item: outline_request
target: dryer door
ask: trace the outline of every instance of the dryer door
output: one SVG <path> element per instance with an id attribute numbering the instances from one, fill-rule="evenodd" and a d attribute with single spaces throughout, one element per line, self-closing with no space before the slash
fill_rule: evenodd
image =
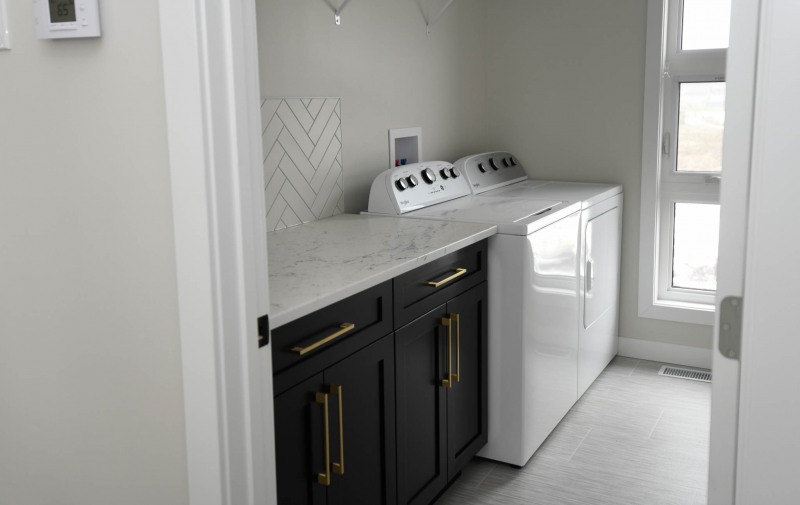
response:
<path id="1" fill-rule="evenodd" d="M 615 207 L 587 221 L 585 231 L 585 241 L 584 318 L 584 328 L 588 328 L 604 315 L 608 311 L 616 308 L 617 302 L 620 261 L 620 207 Z"/>

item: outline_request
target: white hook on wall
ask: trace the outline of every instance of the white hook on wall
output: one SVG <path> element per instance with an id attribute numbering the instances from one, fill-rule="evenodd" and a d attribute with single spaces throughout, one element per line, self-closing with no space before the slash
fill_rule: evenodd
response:
<path id="1" fill-rule="evenodd" d="M 335 15 L 335 24 L 337 25 L 341 25 L 341 20 L 340 18 L 341 14 L 350 0 L 344 0 L 337 10 L 336 8 Z"/>

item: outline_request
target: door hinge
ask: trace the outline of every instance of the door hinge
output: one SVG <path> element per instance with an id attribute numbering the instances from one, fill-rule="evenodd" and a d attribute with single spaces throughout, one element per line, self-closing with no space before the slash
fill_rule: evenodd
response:
<path id="1" fill-rule="evenodd" d="M 259 338 L 259 348 L 269 344 L 269 336 L 270 332 L 269 323 L 269 318 L 267 314 L 266 314 L 258 318 L 257 322 Z"/>
<path id="2" fill-rule="evenodd" d="M 741 351 L 742 311 L 743 301 L 741 297 L 729 296 L 723 299 L 720 305 L 719 346 L 719 351 L 725 356 L 731 359 L 739 360 Z"/>

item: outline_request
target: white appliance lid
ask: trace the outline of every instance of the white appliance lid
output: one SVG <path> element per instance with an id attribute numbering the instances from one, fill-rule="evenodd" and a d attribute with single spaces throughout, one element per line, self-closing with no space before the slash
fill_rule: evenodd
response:
<path id="1" fill-rule="evenodd" d="M 579 202 L 565 202 L 560 200 L 524 199 L 517 199 L 497 198 L 489 196 L 469 196 L 406 213 L 407 217 L 486 223 L 498 225 L 498 233 L 512 235 L 528 235 L 581 209 Z"/>
<path id="2" fill-rule="evenodd" d="M 494 190 L 483 194 L 487 196 L 508 198 L 531 199 L 556 199 L 570 201 L 579 201 L 584 209 L 592 206 L 607 199 L 622 193 L 623 189 L 621 185 L 594 183 L 529 180 Z"/>

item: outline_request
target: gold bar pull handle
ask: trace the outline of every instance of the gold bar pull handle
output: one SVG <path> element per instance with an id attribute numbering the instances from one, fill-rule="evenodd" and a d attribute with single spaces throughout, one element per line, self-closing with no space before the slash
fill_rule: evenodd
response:
<path id="1" fill-rule="evenodd" d="M 324 446 L 325 472 L 317 474 L 317 482 L 325 486 L 330 486 L 331 482 L 330 445 L 329 414 L 329 409 L 328 394 L 316 392 L 315 399 L 316 403 L 322 404 L 324 413 Z"/>
<path id="2" fill-rule="evenodd" d="M 453 386 L 452 359 L 452 320 L 449 316 L 441 318 L 441 324 L 447 328 L 447 378 L 441 381 L 441 385 L 450 390 Z"/>
<path id="3" fill-rule="evenodd" d="M 355 329 L 355 323 L 343 323 L 339 325 L 339 330 L 312 344 L 306 347 L 295 347 L 290 350 L 297 353 L 302 356 L 335 339 Z"/>
<path id="4" fill-rule="evenodd" d="M 334 474 L 343 475 L 345 474 L 344 438 L 343 421 L 343 386 L 339 385 L 331 385 L 330 389 L 330 393 L 338 397 L 339 436 L 339 462 L 332 462 L 332 468 Z"/>
<path id="5" fill-rule="evenodd" d="M 457 312 L 449 316 L 455 321 L 456 325 L 456 372 L 453 377 L 457 383 L 460 382 L 460 316 Z"/>
<path id="6" fill-rule="evenodd" d="M 467 273 L 467 268 L 456 268 L 454 273 L 444 279 L 437 281 L 427 281 L 426 284 L 433 287 L 437 288 L 458 278 Z"/>

